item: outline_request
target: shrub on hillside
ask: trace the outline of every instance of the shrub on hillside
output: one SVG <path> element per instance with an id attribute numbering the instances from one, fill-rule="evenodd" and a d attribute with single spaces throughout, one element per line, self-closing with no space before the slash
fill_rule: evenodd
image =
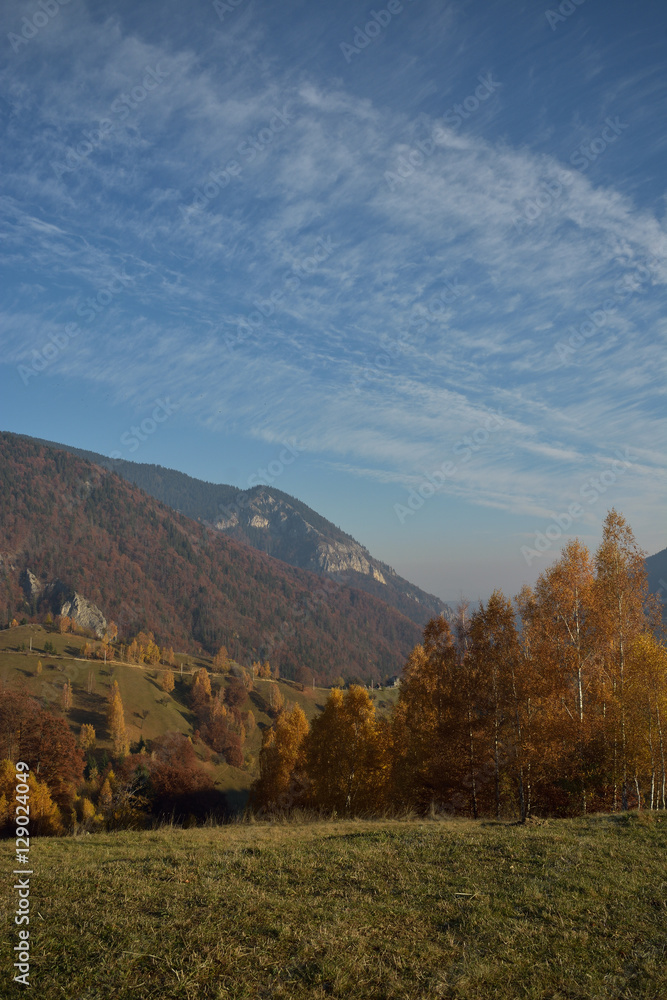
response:
<path id="1" fill-rule="evenodd" d="M 243 683 L 235 678 L 232 678 L 225 692 L 225 699 L 228 705 L 232 707 L 238 707 L 245 702 L 248 693 Z"/>
<path id="2" fill-rule="evenodd" d="M 217 717 L 202 729 L 202 737 L 215 752 L 224 756 L 226 763 L 239 768 L 243 766 L 242 742 L 241 737 L 230 729 L 226 717 Z"/>
<path id="3" fill-rule="evenodd" d="M 181 733 L 170 732 L 150 742 L 150 756 L 146 762 L 149 778 L 147 792 L 153 813 L 162 816 L 173 815 L 179 822 L 192 814 L 197 816 L 200 809 L 197 805 L 198 799 L 209 802 L 214 791 L 212 779 L 199 765 L 191 741 Z"/>

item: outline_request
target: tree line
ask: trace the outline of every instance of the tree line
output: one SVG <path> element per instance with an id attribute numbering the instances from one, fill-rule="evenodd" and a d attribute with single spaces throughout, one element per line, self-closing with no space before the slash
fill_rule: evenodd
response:
<path id="1" fill-rule="evenodd" d="M 252 788 L 251 807 L 261 813 L 302 807 L 337 813 L 375 813 L 396 809 L 426 810 L 433 806 L 472 817 L 558 815 L 633 808 L 666 809 L 667 650 L 661 638 L 659 609 L 648 592 L 643 556 L 625 519 L 613 509 L 605 519 L 602 541 L 594 557 L 579 540 L 572 540 L 532 588 L 526 587 L 511 601 L 499 590 L 473 610 L 462 602 L 452 626 L 442 617 L 432 618 L 404 668 L 398 704 L 390 718 L 377 717 L 371 694 L 361 686 L 332 691 L 323 712 L 309 725 L 300 707 L 282 713 L 263 737 L 259 777 Z"/>

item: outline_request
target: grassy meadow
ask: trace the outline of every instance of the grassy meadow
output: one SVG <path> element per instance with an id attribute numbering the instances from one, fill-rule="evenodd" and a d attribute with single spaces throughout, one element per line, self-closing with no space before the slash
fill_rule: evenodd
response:
<path id="1" fill-rule="evenodd" d="M 31 981 L 34 994 L 45 1000 L 186 1000 L 224 998 L 445 998 L 472 1000 L 617 1000 L 667 997 L 667 817 L 628 814 L 517 825 L 447 819 L 252 823 L 185 830 L 167 827 L 151 832 L 126 832 L 34 841 L 32 849 Z M 3 899 L 4 954 L 15 941 L 9 874 Z M 13 869 L 11 841 L 0 845 L 4 871 Z M 0 988 L 1 996 L 15 995 L 8 975 Z"/>
<path id="2" fill-rule="evenodd" d="M 34 840 L 31 847 L 31 985 L 39 1000 L 165 1000 L 344 997 L 349 998 L 487 1000 L 663 1000 L 667 995 L 667 815 L 630 814 L 518 824 L 445 818 L 313 821 L 303 816 L 287 821 L 247 821 L 185 830 L 172 827 Z M 186 701 L 192 671 L 213 665 L 208 657 L 177 654 L 176 689 L 168 696 L 159 685 L 163 667 L 83 660 L 84 638 L 29 625 L 0 632 L 0 683 L 24 689 L 59 711 L 64 680 L 72 683 L 73 705 L 66 715 L 75 733 L 84 721 L 96 726 L 99 751 L 112 750 L 105 718 L 108 688 L 118 680 L 133 741 L 176 729 L 192 736 L 195 720 Z M 262 729 L 273 721 L 266 710 L 274 681 L 259 680 L 242 709 L 253 709 L 258 725 L 245 744 L 246 767 L 233 769 L 195 739 L 196 752 L 232 805 L 242 806 L 256 771 Z M 13 841 L 0 842 L 6 889 L 1 896 L 5 972 L 0 980 L 0 998 L 17 995 L 9 955 L 16 942 Z M 323 708 L 328 692 L 279 681 L 283 699 L 300 704 L 310 720 Z M 389 712 L 399 691 L 375 692 L 377 711 Z M 44 654 L 45 641 L 54 643 L 56 655 Z M 226 675 L 212 676 L 214 686 L 227 683 Z"/>

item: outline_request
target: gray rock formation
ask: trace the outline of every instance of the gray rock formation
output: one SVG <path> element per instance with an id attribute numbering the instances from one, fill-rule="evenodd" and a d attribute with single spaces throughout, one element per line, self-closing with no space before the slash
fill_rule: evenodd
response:
<path id="1" fill-rule="evenodd" d="M 43 585 L 39 580 L 30 570 L 26 568 L 21 573 L 19 581 L 28 601 L 32 604 L 38 601 L 43 590 Z"/>
<path id="2" fill-rule="evenodd" d="M 373 558 L 365 547 L 301 503 L 270 488 L 256 488 L 249 491 L 240 491 L 235 502 L 223 507 L 213 522 L 214 527 L 236 539 L 261 550 L 294 566 L 332 577 L 340 582 L 372 593 L 419 623 L 424 623 L 431 617 L 440 614 L 451 620 L 451 611 L 443 602 L 398 576 L 391 567 Z"/>
<path id="3" fill-rule="evenodd" d="M 82 628 L 93 633 L 97 638 L 101 638 L 107 630 L 107 621 L 102 612 L 97 606 L 58 579 L 44 588 L 44 596 L 54 614 L 70 617 Z"/>
<path id="4" fill-rule="evenodd" d="M 385 582 L 383 574 L 377 570 L 375 562 L 364 547 L 340 531 L 341 541 L 326 534 L 308 521 L 301 512 L 267 492 L 261 491 L 252 495 L 244 494 L 245 503 L 239 503 L 213 523 L 216 528 L 301 568 L 329 575 L 336 575 L 350 571 L 371 576 L 380 582 Z"/>

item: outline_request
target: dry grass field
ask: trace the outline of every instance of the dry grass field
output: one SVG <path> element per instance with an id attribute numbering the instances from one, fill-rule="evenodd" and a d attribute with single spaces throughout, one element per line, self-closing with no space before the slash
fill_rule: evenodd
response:
<path id="1" fill-rule="evenodd" d="M 662 1000 L 667 994 L 667 817 L 630 814 L 550 821 L 526 825 L 434 819 L 414 820 L 246 823 L 186 830 L 167 827 L 151 832 L 125 832 L 33 841 L 31 923 L 33 993 L 43 1000 L 192 1000 L 276 998 L 459 998 L 463 1000 Z M 3 896 L 4 956 L 14 943 L 11 842 L 0 844 L 7 889 Z M 16 995 L 7 962 L 0 996 Z"/>

